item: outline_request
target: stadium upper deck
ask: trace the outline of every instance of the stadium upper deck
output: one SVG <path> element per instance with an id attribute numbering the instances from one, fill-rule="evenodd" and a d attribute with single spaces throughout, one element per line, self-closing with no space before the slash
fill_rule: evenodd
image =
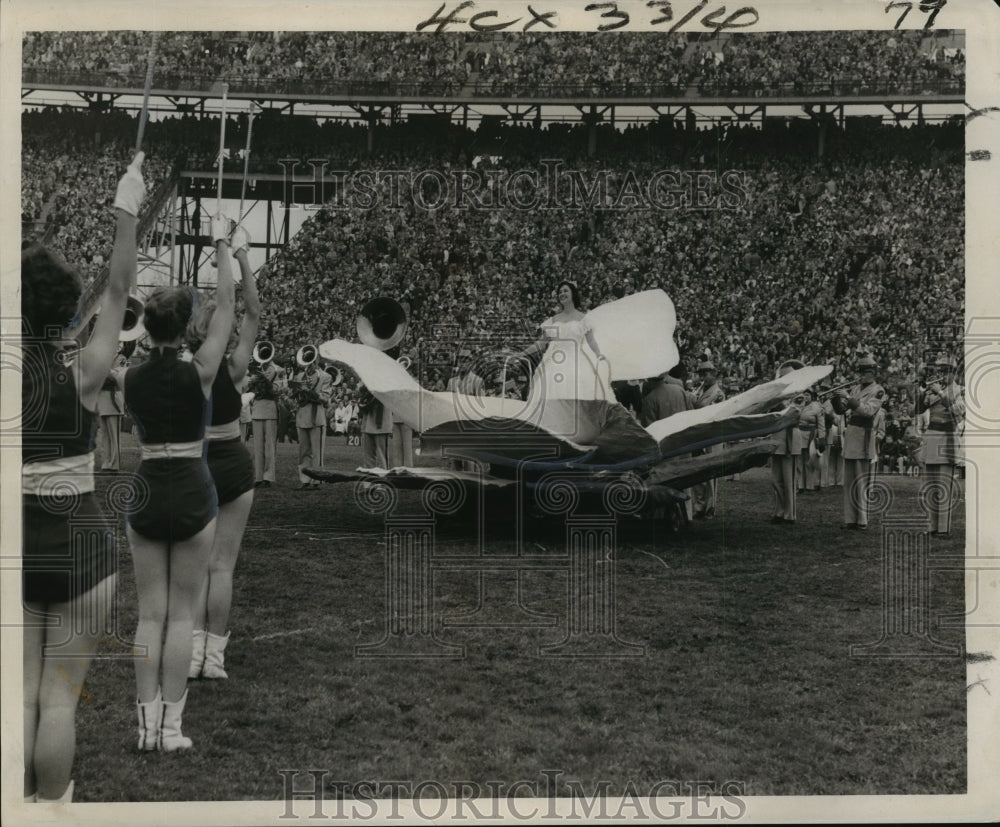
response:
<path id="1" fill-rule="evenodd" d="M 224 81 L 230 98 L 308 103 L 563 104 L 655 105 L 714 103 L 799 104 L 809 102 L 899 103 L 904 101 L 959 102 L 964 88 L 964 37 L 953 32 L 888 32 L 797 32 L 723 35 L 709 38 L 696 34 L 637 33 L 506 35 L 485 39 L 469 34 L 438 34 L 351 32 L 165 32 L 158 34 L 153 92 L 186 109 L 221 95 Z M 35 32 L 24 36 L 22 85 L 28 100 L 33 92 L 68 91 L 80 93 L 81 102 L 110 106 L 121 96 L 142 94 L 152 36 L 145 32 Z"/>

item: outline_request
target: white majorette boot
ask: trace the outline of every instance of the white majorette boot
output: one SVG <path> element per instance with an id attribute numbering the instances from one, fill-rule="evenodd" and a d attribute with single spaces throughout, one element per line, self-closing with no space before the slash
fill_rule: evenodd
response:
<path id="1" fill-rule="evenodd" d="M 228 676 L 224 669 L 224 654 L 229 638 L 229 632 L 224 636 L 215 635 L 211 633 L 207 633 L 204 664 L 201 677 L 208 679 L 227 679 Z"/>
<path id="2" fill-rule="evenodd" d="M 189 670 L 189 679 L 196 679 L 201 677 L 205 660 L 206 648 L 206 640 L 207 632 L 203 629 L 194 629 L 193 634 L 192 658 Z"/>
<path id="3" fill-rule="evenodd" d="M 177 750 L 188 749 L 193 746 L 192 740 L 184 736 L 181 731 L 182 716 L 187 696 L 187 689 L 177 702 L 163 701 L 160 720 L 159 749 L 164 752 L 172 752 Z"/>
<path id="4" fill-rule="evenodd" d="M 36 793 L 35 799 L 36 803 L 71 803 L 74 789 L 74 781 L 70 780 L 69 784 L 63 794 L 58 799 L 46 799 Z"/>
<path id="5" fill-rule="evenodd" d="M 142 703 L 137 701 L 138 732 L 139 736 L 137 748 L 141 751 L 152 751 L 157 749 L 161 714 L 162 700 L 159 687 L 156 696 L 151 702 Z"/>

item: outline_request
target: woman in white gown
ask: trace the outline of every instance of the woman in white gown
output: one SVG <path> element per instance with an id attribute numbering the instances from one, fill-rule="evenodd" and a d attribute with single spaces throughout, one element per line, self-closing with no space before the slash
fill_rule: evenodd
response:
<path id="1" fill-rule="evenodd" d="M 601 352 L 586 314 L 579 309 L 580 295 L 576 285 L 564 280 L 557 287 L 557 299 L 562 309 L 558 313 L 544 321 L 540 327 L 545 336 L 535 347 L 546 350 L 532 377 L 529 402 L 544 399 L 600 400 L 615 404 L 616 400 L 611 387 L 610 369 L 606 358 Z"/>

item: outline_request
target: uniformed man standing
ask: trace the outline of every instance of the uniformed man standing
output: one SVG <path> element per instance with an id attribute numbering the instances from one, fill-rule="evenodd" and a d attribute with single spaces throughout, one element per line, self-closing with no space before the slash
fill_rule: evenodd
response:
<path id="1" fill-rule="evenodd" d="M 922 486 L 928 495 L 925 499 L 931 508 L 930 529 L 931 535 L 946 535 L 950 533 L 952 512 L 957 496 L 958 485 L 955 478 L 955 469 L 960 459 L 959 439 L 964 425 L 965 407 L 963 390 L 956 380 L 954 363 L 948 355 L 942 355 L 936 360 L 935 367 L 944 374 L 939 381 L 932 382 L 917 398 L 917 413 L 929 412 L 929 420 L 924 434 L 923 457 L 926 468 L 926 482 Z"/>
<path id="2" fill-rule="evenodd" d="M 724 401 L 725 395 L 717 380 L 716 368 L 711 361 L 705 360 L 698 365 L 698 371 L 701 382 L 700 387 L 694 392 L 693 405 L 695 409 L 702 408 Z M 714 516 L 715 512 L 717 495 L 717 479 L 713 479 L 707 482 L 699 484 L 693 487 L 693 515 L 695 519 L 708 519 Z M 713 448 L 708 448 L 705 453 L 711 453 Z"/>
<path id="3" fill-rule="evenodd" d="M 820 490 L 820 470 L 819 457 L 824 453 L 826 445 L 826 427 L 823 406 L 813 391 L 807 390 L 803 393 L 805 403 L 797 426 L 802 433 L 803 442 L 798 474 L 799 491 L 811 492 Z"/>
<path id="4" fill-rule="evenodd" d="M 255 487 L 271 487 L 277 478 L 275 462 L 278 426 L 278 398 L 286 390 L 287 382 L 283 369 L 270 361 L 253 370 L 250 377 L 250 390 L 255 394 L 251 408 L 254 449 Z"/>
<path id="5" fill-rule="evenodd" d="M 872 475 L 872 462 L 877 457 L 876 448 L 875 419 L 885 400 L 885 391 L 875 380 L 876 363 L 871 356 L 863 356 L 858 363 L 859 382 L 851 388 L 849 392 L 839 391 L 835 397 L 835 409 L 844 413 L 845 425 L 843 437 L 844 478 L 844 524 L 841 528 L 859 530 L 868 530 L 868 498 Z"/>
<path id="6" fill-rule="evenodd" d="M 788 524 L 796 522 L 796 498 L 798 486 L 797 472 L 798 460 L 802 450 L 803 436 L 797 424 L 793 424 L 774 435 L 779 445 L 770 458 L 772 488 L 775 499 L 774 512 L 771 519 L 771 523 Z M 776 378 L 780 378 L 793 371 L 805 366 L 800 360 L 788 360 L 779 367 Z M 791 406 L 801 411 L 805 399 L 800 396 L 792 401 Z"/>
<path id="7" fill-rule="evenodd" d="M 120 469 L 120 440 L 121 424 L 124 413 L 122 391 L 127 360 L 121 355 L 116 358 L 114 367 L 106 378 L 98 395 L 96 410 L 99 420 L 97 443 L 98 452 L 102 458 L 101 473 L 117 473 Z"/>
<path id="8" fill-rule="evenodd" d="M 843 417 L 835 411 L 832 398 L 828 397 L 823 401 L 824 419 L 826 430 L 826 450 L 820 459 L 821 475 L 821 487 L 827 487 L 838 486 L 842 484 L 843 472 L 842 444 Z M 821 392 L 830 390 L 832 386 L 829 380 L 825 380 L 821 385 Z"/>
<path id="9" fill-rule="evenodd" d="M 362 397 L 359 407 L 361 422 L 361 440 L 363 459 L 363 467 L 389 469 L 389 442 L 393 427 L 393 413 L 381 403 L 368 389 L 361 385 Z"/>
<path id="10" fill-rule="evenodd" d="M 333 379 L 331 375 L 317 366 L 315 360 L 308 362 L 309 353 L 304 360 L 301 353 L 296 358 L 301 370 L 293 375 L 290 385 L 294 398 L 299 461 L 298 466 L 300 489 L 319 490 L 320 482 L 309 477 L 304 472 L 304 468 L 321 468 L 325 465 L 323 453 L 327 420 L 326 409 L 333 391 Z"/>

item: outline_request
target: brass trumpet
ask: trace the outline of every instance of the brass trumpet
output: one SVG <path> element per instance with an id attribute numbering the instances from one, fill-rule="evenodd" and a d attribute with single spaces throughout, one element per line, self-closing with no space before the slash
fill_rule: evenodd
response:
<path id="1" fill-rule="evenodd" d="M 857 384 L 857 380 L 855 380 L 845 382 L 833 387 L 821 391 L 817 393 L 817 399 L 821 398 L 827 395 L 836 393 L 853 386 Z"/>

